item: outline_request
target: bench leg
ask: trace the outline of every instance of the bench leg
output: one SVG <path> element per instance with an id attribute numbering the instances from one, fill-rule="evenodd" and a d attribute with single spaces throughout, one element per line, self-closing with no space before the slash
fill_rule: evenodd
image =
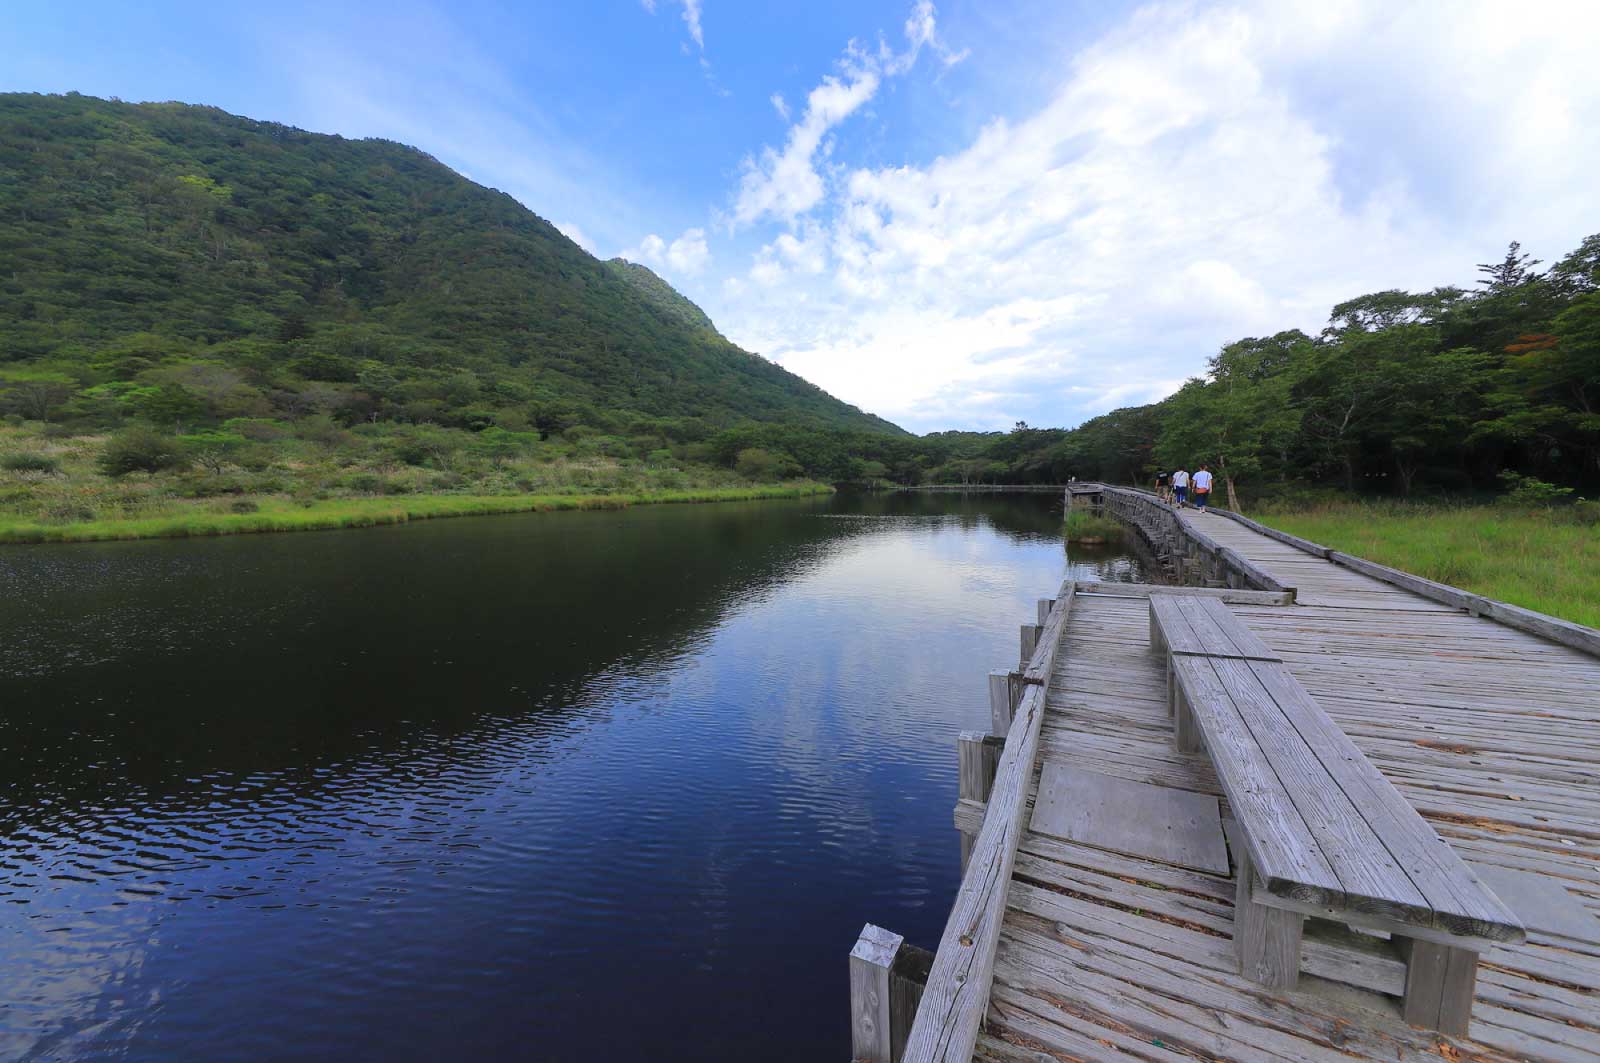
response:
<path id="1" fill-rule="evenodd" d="M 1172 656 L 1168 654 L 1165 661 L 1167 704 L 1169 712 L 1169 718 L 1176 718 L 1177 702 L 1176 679 L 1172 663 Z"/>
<path id="2" fill-rule="evenodd" d="M 1177 749 L 1181 752 L 1191 753 L 1198 752 L 1202 747 L 1202 740 L 1187 697 L 1178 684 L 1170 682 L 1175 709 L 1175 740 Z"/>
<path id="3" fill-rule="evenodd" d="M 1287 990 L 1296 988 L 1298 982 L 1304 915 L 1256 904 L 1251 895 L 1256 877 L 1247 851 L 1241 846 L 1235 854 L 1238 861 L 1234 934 L 1235 947 L 1242 975 L 1270 988 Z"/>
<path id="4" fill-rule="evenodd" d="M 1463 1036 L 1467 1034 L 1474 1002 L 1476 976 L 1479 958 L 1475 951 L 1412 939 L 1397 939 L 1407 958 L 1407 975 L 1402 1010 L 1405 1021 L 1413 1026 L 1435 1030 L 1448 1035 Z"/>

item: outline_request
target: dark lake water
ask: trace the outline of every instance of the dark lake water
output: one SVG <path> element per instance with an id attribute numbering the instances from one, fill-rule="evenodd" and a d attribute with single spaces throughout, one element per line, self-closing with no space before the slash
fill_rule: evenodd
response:
<path id="1" fill-rule="evenodd" d="M 934 945 L 958 881 L 955 733 L 988 725 L 986 670 L 1015 663 L 1018 626 L 1064 577 L 1138 579 L 1138 564 L 1113 552 L 1062 548 L 1057 496 L 877 496 L 449 520 L 364 531 L 0 550 L 0 1060 L 811 1060 L 848 1058 L 847 952 L 866 920 Z"/>

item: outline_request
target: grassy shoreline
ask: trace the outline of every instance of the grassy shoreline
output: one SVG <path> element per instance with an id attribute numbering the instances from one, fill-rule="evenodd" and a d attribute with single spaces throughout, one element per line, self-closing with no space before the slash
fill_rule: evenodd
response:
<path id="1" fill-rule="evenodd" d="M 1501 506 L 1455 507 L 1423 504 L 1339 502 L 1295 510 L 1269 508 L 1248 513 L 1255 520 L 1322 545 L 1485 596 L 1584 625 L 1600 627 L 1600 527 L 1577 518 L 1573 509 L 1517 509 Z"/>
<path id="2" fill-rule="evenodd" d="M 245 513 L 215 512 L 197 506 L 183 514 L 57 523 L 47 523 L 0 516 L 0 544 L 35 544 L 195 537 L 367 527 L 453 517 L 547 511 L 616 509 L 645 504 L 677 504 L 796 498 L 832 493 L 828 485 L 809 483 L 650 490 L 598 494 L 438 495 L 333 499 L 303 503 L 277 498 L 259 499 L 257 511 Z"/>

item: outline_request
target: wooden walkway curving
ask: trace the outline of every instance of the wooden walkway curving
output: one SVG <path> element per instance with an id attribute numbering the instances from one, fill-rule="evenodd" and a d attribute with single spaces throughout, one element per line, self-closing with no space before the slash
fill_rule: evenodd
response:
<path id="1" fill-rule="evenodd" d="M 1509 903 L 1509 888 L 1565 892 L 1568 914 L 1529 918 L 1527 941 L 1484 954 L 1469 1037 L 1451 1038 L 1406 1026 L 1391 998 L 1307 976 L 1294 991 L 1269 990 L 1238 975 L 1232 942 L 1235 887 L 1230 877 L 1022 831 L 996 952 L 987 1016 L 974 1059 L 1016 1063 L 1055 1060 L 1337 1060 L 1600 1060 L 1600 659 L 1424 598 L 1295 549 L 1219 515 L 1184 512 L 1182 519 L 1298 591 L 1297 604 L 1232 606 L 1370 759 Z M 1148 600 L 1080 591 L 1072 602 L 1047 695 L 1028 805 L 1045 761 L 1141 783 L 1221 795 L 1205 757 L 1175 750 L 1162 666 L 1148 648 Z M 964 801 L 956 813 L 958 827 L 976 832 L 983 806 Z M 1495 869 L 1534 873 L 1502 888 Z"/>

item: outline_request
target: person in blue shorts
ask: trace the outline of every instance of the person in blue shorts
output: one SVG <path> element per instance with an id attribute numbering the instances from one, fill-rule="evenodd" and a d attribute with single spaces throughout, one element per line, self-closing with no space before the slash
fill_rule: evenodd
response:
<path id="1" fill-rule="evenodd" d="M 1202 511 L 1206 509 L 1209 496 L 1212 489 L 1213 477 L 1203 462 L 1193 477 L 1193 495 L 1196 508 Z"/>
<path id="2" fill-rule="evenodd" d="M 1171 481 L 1175 503 L 1180 509 L 1185 505 L 1190 479 L 1188 472 L 1180 468 L 1172 474 Z"/>

